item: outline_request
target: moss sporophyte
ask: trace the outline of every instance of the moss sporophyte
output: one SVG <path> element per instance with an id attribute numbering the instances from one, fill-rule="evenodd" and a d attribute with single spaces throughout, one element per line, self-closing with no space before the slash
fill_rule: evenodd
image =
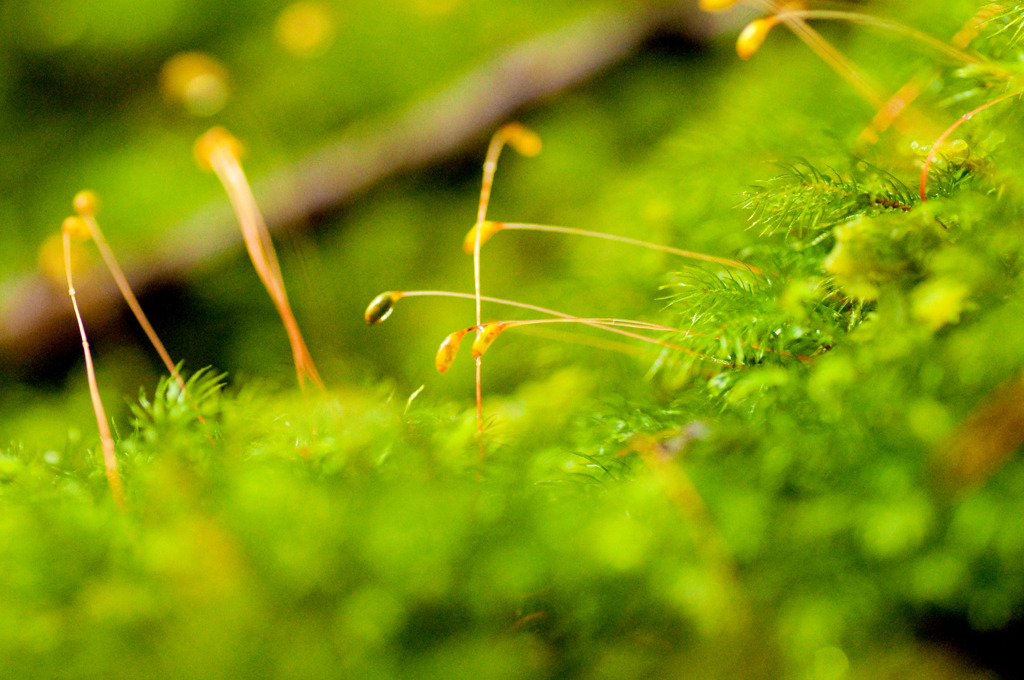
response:
<path id="1" fill-rule="evenodd" d="M 214 127 L 198 138 L 194 148 L 196 160 L 201 168 L 214 172 L 222 183 L 237 217 L 246 248 L 258 275 L 272 299 L 284 325 L 292 350 L 299 386 L 304 389 L 307 380 L 323 390 L 324 386 L 304 340 L 288 299 L 283 277 L 271 237 L 241 165 L 240 159 L 242 151 L 242 144 L 224 128 Z"/>
<path id="2" fill-rule="evenodd" d="M 476 408 L 480 458 L 484 455 L 483 435 L 484 429 L 481 370 L 483 355 L 502 332 L 512 328 L 557 323 L 579 324 L 658 346 L 663 350 L 678 352 L 715 365 L 727 367 L 734 365 L 733 361 L 712 356 L 656 335 L 677 335 L 685 337 L 706 334 L 696 331 L 674 328 L 659 324 L 628 319 L 608 318 L 583 318 L 535 305 L 481 295 L 481 247 L 500 231 L 526 231 L 601 239 L 662 252 L 685 259 L 705 262 L 737 271 L 736 276 L 764 277 L 764 273 L 758 267 L 737 260 L 690 251 L 613 234 L 601 233 L 578 228 L 520 223 L 489 221 L 486 217 L 498 157 L 503 146 L 508 143 L 526 156 L 539 152 L 541 145 L 539 136 L 519 123 L 509 123 L 496 132 L 488 147 L 476 223 L 463 238 L 463 249 L 474 257 L 474 294 L 445 291 L 390 291 L 380 294 L 370 302 L 363 317 L 371 325 L 383 321 L 392 314 L 395 303 L 403 297 L 432 296 L 472 299 L 476 307 L 476 324 L 447 335 L 442 342 L 435 358 L 435 365 L 439 372 L 445 373 L 453 361 L 464 337 L 470 333 L 475 333 L 472 353 L 475 363 Z M 483 301 L 542 313 L 554 318 L 483 322 L 481 310 Z M 763 350 L 755 342 L 747 342 L 753 350 Z M 792 357 L 793 353 L 783 350 L 779 354 Z"/>
<path id="3" fill-rule="evenodd" d="M 115 446 L 97 383 L 93 361 L 85 328 L 78 305 L 73 279 L 71 260 L 71 238 L 82 239 L 89 237 L 89 227 L 81 217 L 70 217 L 65 219 L 62 225 L 63 247 L 66 277 L 69 295 L 75 314 L 84 354 L 90 396 L 100 437 L 106 476 L 114 501 L 119 508 L 125 508 L 125 501 L 123 485 L 118 471 Z"/>
<path id="4" fill-rule="evenodd" d="M 96 217 L 99 207 L 99 199 L 93 191 L 83 190 L 74 195 L 72 205 L 76 215 L 65 219 L 62 225 L 64 268 L 69 291 L 83 346 L 90 394 L 100 435 L 106 471 L 113 498 L 119 507 L 125 507 L 124 491 L 117 468 L 115 446 L 100 395 L 83 319 L 79 310 L 73 279 L 72 241 L 92 240 L 100 254 L 120 293 L 177 386 L 183 399 L 190 401 L 189 392 L 177 366 L 173 361 L 142 308 L 100 227 Z M 198 421 L 206 422 L 201 414 L 196 415 Z"/>

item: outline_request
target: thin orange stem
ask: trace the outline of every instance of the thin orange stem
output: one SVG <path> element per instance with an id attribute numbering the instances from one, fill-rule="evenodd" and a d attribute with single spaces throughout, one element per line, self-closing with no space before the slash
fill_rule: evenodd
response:
<path id="1" fill-rule="evenodd" d="M 551 309 L 511 300 L 486 296 L 482 296 L 481 300 L 501 305 L 525 309 L 557 317 L 552 319 L 515 320 L 502 322 L 510 326 L 557 322 L 572 322 L 579 323 L 635 339 L 698 355 L 720 364 L 729 365 L 728 363 L 658 339 L 622 330 L 623 328 L 689 335 L 702 336 L 706 334 L 691 330 L 677 328 L 655 323 L 629 319 L 607 318 L 582 318 Z M 392 293 L 396 298 L 407 297 L 448 297 L 462 299 L 476 299 L 473 294 L 436 290 L 424 290 L 420 291 L 396 291 Z M 773 353 L 809 362 L 810 357 L 772 349 L 753 344 L 748 344 L 752 349 Z M 483 325 L 478 324 L 465 330 L 475 330 L 479 333 Z"/>
<path id="2" fill-rule="evenodd" d="M 508 137 L 503 132 L 506 128 L 501 128 L 492 138 L 489 144 L 483 167 L 483 176 L 477 214 L 477 225 L 485 221 L 498 159 Z M 476 320 L 478 327 L 481 323 L 481 305 L 480 260 L 481 240 L 480 231 L 477 230 L 474 245 L 474 287 L 476 298 Z"/>
<path id="3" fill-rule="evenodd" d="M 921 93 L 922 84 L 915 78 L 906 83 L 889 98 L 884 105 L 876 113 L 868 125 L 858 136 L 858 142 L 872 144 L 878 142 L 879 134 L 889 128 Z"/>
<path id="4" fill-rule="evenodd" d="M 568 320 L 575 320 L 579 318 L 575 316 L 547 308 L 511 300 L 487 296 L 481 296 L 481 300 L 492 303 L 534 311 Z M 476 299 L 474 294 L 435 290 L 423 290 L 421 291 L 396 291 L 392 293 L 398 298 L 423 296 L 428 297 L 448 297 L 460 299 Z M 633 327 L 670 332 L 688 332 L 652 323 L 633 320 L 625 320 L 617 319 L 617 325 L 624 326 L 628 324 Z M 481 324 L 469 328 L 471 330 L 478 328 Z"/>
<path id="5" fill-rule="evenodd" d="M 478 455 L 477 482 L 482 479 L 483 464 L 485 457 L 485 450 L 483 440 L 484 429 L 483 425 L 482 398 L 482 357 L 476 357 L 474 361 L 475 363 L 475 380 L 476 414 Z"/>
<path id="6" fill-rule="evenodd" d="M 520 320 L 493 322 L 479 326 L 472 326 L 456 333 L 464 333 L 475 330 L 479 336 L 487 326 L 497 326 L 499 333 L 509 328 L 554 323 L 577 323 L 619 334 L 631 338 L 688 354 L 730 368 L 733 364 L 701 353 L 685 347 L 659 339 L 649 337 L 641 334 L 623 330 L 616 326 L 637 327 L 637 322 L 627 320 L 600 318 L 586 318 L 568 317 L 566 318 Z M 696 335 L 701 335 L 697 333 L 665 328 L 666 331 L 679 332 Z M 478 361 L 482 358 L 482 353 L 474 358 Z"/>
<path id="7" fill-rule="evenodd" d="M 873 144 L 877 142 L 879 134 L 887 129 L 912 103 L 921 93 L 927 82 L 935 77 L 936 71 L 928 76 L 918 75 L 906 83 L 888 99 L 884 107 L 878 110 L 868 126 L 857 136 L 860 143 Z M 979 9 L 949 41 L 954 48 L 965 49 L 979 33 L 982 26 L 1002 8 L 998 5 L 992 4 Z"/>
<path id="8" fill-rule="evenodd" d="M 610 326 L 683 333 L 684 334 L 702 336 L 704 333 L 673 328 L 653 323 L 635 320 L 606 317 L 558 317 L 560 318 L 510 320 L 499 322 L 506 327 L 511 327 L 550 323 L 580 323 L 588 325 Z"/>
<path id="9" fill-rule="evenodd" d="M 786 16 L 785 7 L 771 0 L 750 0 L 747 4 L 766 11 L 775 15 L 814 52 L 864 98 L 876 110 L 884 106 L 885 100 L 880 93 L 881 89 L 874 84 L 854 66 L 852 62 L 843 55 L 800 17 Z"/>
<path id="10" fill-rule="evenodd" d="M 117 286 L 136 319 L 142 328 L 167 369 L 178 385 L 184 395 L 186 388 L 184 381 L 166 349 L 153 328 L 131 288 L 123 271 L 119 265 L 94 216 L 90 214 L 80 215 L 87 225 L 94 241 Z"/>
<path id="11" fill-rule="evenodd" d="M 89 234 L 96 245 L 123 298 L 128 305 L 139 324 L 142 328 L 170 374 L 180 389 L 182 397 L 189 398 L 186 384 L 181 375 L 145 314 L 116 258 L 95 218 L 96 197 L 92 192 L 84 191 L 76 195 L 74 202 L 75 210 L 88 230 Z M 205 419 L 199 411 L 198 403 L 193 405 L 197 412 L 197 418 L 200 423 L 205 424 Z"/>
<path id="12" fill-rule="evenodd" d="M 731 366 L 730 363 L 666 341 L 623 330 L 616 327 L 621 326 L 681 333 L 689 335 L 703 335 L 695 332 L 652 325 L 635 325 L 638 323 L 627 320 L 602 318 L 558 318 L 553 319 L 519 320 L 504 322 L 508 328 L 522 326 L 551 323 L 578 323 L 605 330 L 638 340 L 659 345 L 701 358 L 725 366 Z"/>
<path id="13" fill-rule="evenodd" d="M 922 202 L 927 201 L 926 188 L 929 170 L 945 140 L 961 125 L 971 119 L 975 115 L 986 109 L 1010 98 L 1024 94 L 1024 89 L 1006 94 L 977 107 L 960 117 L 955 123 L 945 130 L 933 144 L 923 166 L 920 185 L 920 198 Z"/>
<path id="14" fill-rule="evenodd" d="M 489 144 L 483 168 L 483 176 L 477 214 L 477 225 L 485 220 L 498 158 L 506 140 L 500 129 L 492 138 Z M 475 389 L 478 450 L 478 465 L 482 465 L 485 455 L 483 439 L 482 386 L 482 357 L 476 357 L 475 362 Z M 480 262 L 481 238 L 479 228 L 476 234 L 473 253 L 475 305 L 475 315 L 478 338 L 482 321 L 481 270 Z M 478 478 L 482 473 L 478 468 Z"/>
<path id="15" fill-rule="evenodd" d="M 106 477 L 115 503 L 121 510 L 126 507 L 123 487 L 117 468 L 115 446 L 100 395 L 86 332 L 77 301 L 72 275 L 70 256 L 70 236 L 66 231 L 63 235 L 64 259 L 68 290 L 72 303 L 82 343 L 86 367 L 90 395 L 99 432 L 103 454 Z"/>
<path id="16" fill-rule="evenodd" d="M 622 328 L 631 328 L 703 337 L 707 337 L 706 333 L 685 329 L 676 328 L 652 323 L 633 320 L 612 318 L 589 318 L 569 317 L 567 318 L 516 320 L 501 322 L 506 328 L 549 323 L 579 323 L 605 330 L 643 341 L 649 342 L 697 356 L 719 364 L 731 366 L 728 362 L 661 340 L 638 334 L 620 330 Z M 749 348 L 798 359 L 802 361 L 809 361 L 810 357 L 762 347 L 756 344 L 749 343 Z"/>
<path id="17" fill-rule="evenodd" d="M 968 64 L 977 64 L 983 61 L 980 57 L 968 53 L 933 36 L 895 21 L 856 12 L 829 10 L 786 10 L 774 15 L 781 21 L 785 21 L 789 18 L 796 19 L 828 20 L 845 21 L 857 24 L 875 27 L 901 34 L 926 46 L 954 60 Z"/>
<path id="18" fill-rule="evenodd" d="M 547 232 L 556 233 L 609 240 L 667 253 L 686 258 L 710 262 L 733 268 L 747 269 L 755 274 L 762 274 L 762 270 L 754 266 L 735 260 L 709 255 L 694 251 L 690 251 L 618 235 L 575 228 L 545 225 L 518 223 L 502 223 L 502 229 Z"/>
<path id="19" fill-rule="evenodd" d="M 258 275 L 271 297 L 283 322 L 291 346 L 300 388 L 304 389 L 306 378 L 323 390 L 324 386 L 300 331 L 289 302 L 278 260 L 266 225 L 240 163 L 229 147 L 223 145 L 214 148 L 209 155 L 208 162 L 224 186 L 237 217 L 246 247 Z"/>
<path id="20" fill-rule="evenodd" d="M 492 137 L 489 143 L 483 167 L 483 176 L 477 214 L 477 225 L 484 222 L 489 202 L 498 159 L 503 148 L 509 138 L 510 127 L 505 124 Z M 482 360 L 478 357 L 476 361 L 475 379 L 476 401 L 476 413 L 478 436 L 478 455 L 481 465 L 484 457 L 483 433 L 484 427 L 482 408 Z M 477 229 L 474 244 L 473 254 L 476 325 L 479 327 L 482 323 L 481 270 L 480 263 L 481 239 L 480 230 Z"/>

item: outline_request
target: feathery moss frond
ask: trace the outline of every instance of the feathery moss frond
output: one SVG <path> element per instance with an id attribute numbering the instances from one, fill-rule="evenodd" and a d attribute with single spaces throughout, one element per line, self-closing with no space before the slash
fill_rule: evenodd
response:
<path id="1" fill-rule="evenodd" d="M 160 379 L 152 398 L 148 397 L 144 390 L 140 390 L 138 404 L 132 406 L 136 430 L 144 430 L 157 427 L 178 427 L 187 426 L 201 416 L 215 416 L 218 410 L 217 398 L 223 388 L 226 375 L 206 367 L 195 372 L 184 384 L 185 390 L 172 378 L 164 377 Z"/>
<path id="2" fill-rule="evenodd" d="M 131 405 L 133 436 L 122 439 L 120 445 L 127 457 L 131 472 L 145 467 L 155 447 L 163 458 L 180 457 L 204 467 L 211 464 L 220 465 L 223 452 L 216 448 L 221 412 L 221 394 L 226 376 L 207 367 L 196 372 L 184 382 L 184 390 L 176 376 L 161 377 L 151 399 L 141 388 L 137 403 Z"/>
<path id="3" fill-rule="evenodd" d="M 756 280 L 744 280 L 730 275 L 718 275 L 693 269 L 676 275 L 674 282 L 665 288 L 671 291 L 669 309 L 681 315 L 680 326 L 690 332 L 686 337 L 686 343 L 697 351 L 737 365 L 747 365 L 764 361 L 794 361 L 814 355 L 833 345 L 847 325 L 844 321 L 846 303 L 831 291 L 824 278 L 785 280 L 773 276 Z"/>
<path id="4" fill-rule="evenodd" d="M 808 161 L 802 160 L 791 163 L 778 163 L 785 172 L 755 186 L 744 194 L 740 207 L 750 212 L 748 223 L 763 236 L 780 234 L 801 239 L 811 237 L 840 223 L 857 214 L 910 210 L 914 202 L 913 192 L 891 174 L 864 161 L 854 162 L 852 172 L 843 174 L 832 168 L 828 171 L 820 170 Z"/>
<path id="5" fill-rule="evenodd" d="M 1024 6 L 1017 4 L 1010 6 L 1000 3 L 990 3 L 989 7 L 993 9 L 994 13 L 984 24 L 984 35 L 981 41 L 989 52 L 1000 52 L 1016 50 L 1024 39 Z"/>

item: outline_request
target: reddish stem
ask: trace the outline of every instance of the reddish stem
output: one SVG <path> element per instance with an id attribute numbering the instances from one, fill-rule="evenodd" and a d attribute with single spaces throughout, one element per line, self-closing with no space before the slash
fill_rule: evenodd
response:
<path id="1" fill-rule="evenodd" d="M 922 171 L 920 187 L 920 198 L 923 203 L 927 200 L 926 193 L 926 188 L 929 170 L 931 165 L 936 157 L 939 149 L 945 141 L 958 127 L 972 118 L 973 116 L 990 107 L 1012 97 L 1024 94 L 1024 91 L 1016 91 L 1001 96 L 978 107 L 960 117 L 955 123 L 945 130 L 933 144 L 925 161 Z"/>

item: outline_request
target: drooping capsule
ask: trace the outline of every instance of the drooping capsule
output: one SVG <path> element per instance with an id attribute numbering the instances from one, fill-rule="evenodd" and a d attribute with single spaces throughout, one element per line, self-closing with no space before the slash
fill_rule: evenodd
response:
<path id="1" fill-rule="evenodd" d="M 471 228 L 464 239 L 463 248 L 466 253 L 471 254 L 474 252 L 477 231 L 479 231 L 481 246 L 495 234 L 506 226 L 502 222 L 486 221 L 476 224 Z"/>
<path id="2" fill-rule="evenodd" d="M 746 60 L 752 57 L 765 41 L 770 30 L 776 26 L 779 22 L 778 18 L 772 16 L 755 20 L 749 23 L 741 32 L 737 40 L 736 47 L 737 54 L 741 59 Z"/>
<path id="3" fill-rule="evenodd" d="M 470 329 L 463 329 L 449 334 L 442 342 L 435 357 L 435 366 L 440 374 L 444 374 L 450 367 L 458 351 L 464 337 Z"/>
<path id="4" fill-rule="evenodd" d="M 539 135 L 529 128 L 518 122 L 512 122 L 505 125 L 500 131 L 505 137 L 508 143 L 520 154 L 524 156 L 531 157 L 539 154 L 542 148 L 542 143 Z"/>
<path id="5" fill-rule="evenodd" d="M 738 0 L 700 0 L 699 3 L 700 8 L 706 11 L 712 12 L 723 11 L 732 7 Z"/>
<path id="6" fill-rule="evenodd" d="M 364 317 L 367 324 L 372 325 L 383 321 L 389 317 L 393 310 L 394 305 L 400 296 L 396 292 L 388 291 L 376 296 L 369 304 L 365 312 Z"/>
<path id="7" fill-rule="evenodd" d="M 483 355 L 498 336 L 508 326 L 507 322 L 491 322 L 483 325 L 481 331 L 474 341 L 472 347 L 472 354 L 475 360 L 483 356 Z"/>

